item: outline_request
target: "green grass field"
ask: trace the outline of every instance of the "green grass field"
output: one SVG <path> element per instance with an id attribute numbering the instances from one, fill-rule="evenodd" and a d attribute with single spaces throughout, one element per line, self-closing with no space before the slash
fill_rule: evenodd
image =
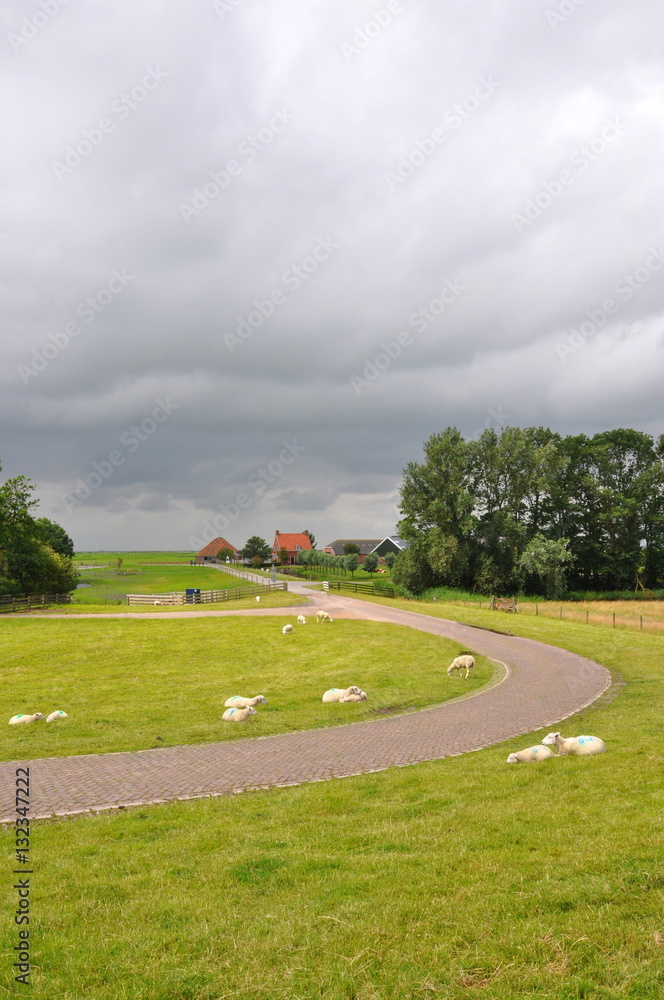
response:
<path id="1" fill-rule="evenodd" d="M 459 653 L 459 644 L 401 626 L 342 620 L 329 627 L 311 622 L 285 637 L 280 630 L 291 618 L 208 618 L 184 620 L 71 620 L 13 619 L 4 623 L 0 708 L 0 760 L 139 749 L 259 736 L 361 720 L 442 702 L 488 683 L 494 671 L 489 661 L 479 657 L 476 678 L 446 678 L 445 667 Z M 261 693 L 269 700 L 249 722 L 239 725 L 220 721 L 225 700 L 234 695 L 250 696 Z M 346 687 L 356 683 L 371 695 L 366 703 L 324 706 L 320 697 L 329 687 Z M 8 727 L 6 721 L 14 714 L 50 713 L 58 708 L 67 712 L 68 718 L 58 723 Z"/>
<path id="2" fill-rule="evenodd" d="M 560 727 L 566 735 L 589 731 L 606 739 L 606 755 L 507 767 L 505 757 L 544 733 L 460 757 L 344 780 L 36 824 L 34 831 L 33 995 L 40 1000 L 353 1000 L 514 1000 L 617 1000 L 660 997 L 664 988 L 662 715 L 664 669 L 660 638 L 556 620 L 505 617 L 512 632 L 568 648 L 603 662 L 625 686 Z M 9 997 L 26 988 L 13 985 L 9 965 L 16 934 L 10 918 L 16 902 L 8 875 L 2 936 L 4 988 Z M 497 614 L 434 605 L 433 613 L 496 627 Z M 52 622 L 48 625 L 94 626 L 103 642 L 107 623 Z M 12 836 L 7 837 L 6 872 L 13 868 Z M 357 647 L 348 641 L 351 663 L 363 665 Z M 189 623 L 143 623 L 163 630 Z"/>

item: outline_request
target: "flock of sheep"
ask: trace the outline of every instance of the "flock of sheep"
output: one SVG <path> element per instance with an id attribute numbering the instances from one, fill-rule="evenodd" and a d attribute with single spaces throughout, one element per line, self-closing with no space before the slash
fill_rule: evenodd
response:
<path id="1" fill-rule="evenodd" d="M 605 752 L 607 747 L 599 737 L 584 735 L 565 739 L 560 732 L 552 732 L 543 738 L 542 743 L 510 754 L 507 759 L 508 764 L 542 761 L 557 756 L 585 756 Z M 255 705 L 268 703 L 264 695 L 257 695 L 251 698 L 235 695 L 226 700 L 222 721 L 243 722 L 257 714 Z M 367 693 L 354 685 L 344 689 L 331 688 L 322 695 L 322 703 L 359 703 L 367 700 Z M 68 717 L 64 711 L 56 710 L 46 717 L 41 713 L 14 715 L 9 721 L 10 725 L 30 723 L 39 720 L 50 722 Z M 469 654 L 461 654 L 453 660 L 447 669 L 448 676 L 465 671 L 464 679 L 468 679 L 475 666 L 475 658 Z M 327 612 L 320 610 L 315 614 L 318 623 L 334 621 Z M 291 634 L 294 630 L 292 623 L 282 627 L 282 635 Z M 297 624 L 306 625 L 306 618 L 300 614 L 297 618 Z M 557 753 L 552 750 L 552 746 L 556 747 Z"/>
<path id="2" fill-rule="evenodd" d="M 321 623 L 326 622 L 333 623 L 334 619 L 332 619 L 328 613 L 320 609 L 316 614 L 316 619 L 317 623 Z M 283 625 L 282 634 L 287 635 L 293 633 L 294 629 L 292 624 Z M 297 615 L 297 624 L 302 625 L 306 625 L 307 623 L 305 616 L 301 615 Z"/>

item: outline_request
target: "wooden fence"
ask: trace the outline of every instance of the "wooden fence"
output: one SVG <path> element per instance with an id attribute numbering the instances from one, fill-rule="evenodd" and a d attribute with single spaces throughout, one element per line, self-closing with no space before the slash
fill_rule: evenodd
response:
<path id="1" fill-rule="evenodd" d="M 180 592 L 175 592 L 167 594 L 126 594 L 127 605 L 156 606 L 179 606 L 187 604 L 204 604 L 222 602 L 266 594 L 277 591 L 287 591 L 287 582 L 277 582 L 267 584 L 257 585 L 250 587 L 203 591 L 188 594 Z"/>
<path id="2" fill-rule="evenodd" d="M 36 595 L 9 596 L 0 596 L 0 613 L 12 613 L 25 612 L 55 604 L 68 604 L 72 603 L 72 598 L 71 594 L 56 594 Z"/>
<path id="3" fill-rule="evenodd" d="M 395 588 L 373 584 L 348 581 L 331 581 L 329 584 L 329 590 L 349 590 L 358 593 L 363 593 L 390 598 L 394 598 L 396 595 Z"/>

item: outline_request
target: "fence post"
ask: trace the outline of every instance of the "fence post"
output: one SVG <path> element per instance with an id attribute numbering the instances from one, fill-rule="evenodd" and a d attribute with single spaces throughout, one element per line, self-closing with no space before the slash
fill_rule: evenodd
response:
<path id="1" fill-rule="evenodd" d="M 589 624 L 589 612 L 587 609 L 586 614 L 586 624 Z"/>
<path id="2" fill-rule="evenodd" d="M 644 629 L 643 628 L 643 617 L 641 614 L 640 619 L 640 630 Z"/>
<path id="3" fill-rule="evenodd" d="M 615 628 L 616 616 L 615 611 L 613 614 L 613 628 Z"/>
<path id="4" fill-rule="evenodd" d="M 560 609 L 560 619 L 562 619 L 563 615 L 563 607 L 561 604 Z"/>
<path id="5" fill-rule="evenodd" d="M 538 616 L 538 603 L 536 603 L 536 608 L 535 615 Z"/>

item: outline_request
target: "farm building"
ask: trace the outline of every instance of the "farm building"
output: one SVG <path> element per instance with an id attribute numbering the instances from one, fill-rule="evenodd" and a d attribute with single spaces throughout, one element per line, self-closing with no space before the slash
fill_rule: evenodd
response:
<path id="1" fill-rule="evenodd" d="M 280 558 L 279 554 L 281 549 L 285 549 L 288 555 L 287 562 L 290 565 L 296 565 L 299 552 L 305 549 L 312 549 L 310 538 L 306 533 L 282 533 L 276 530 L 272 551 L 272 555 L 273 561 L 278 562 Z"/>
<path id="2" fill-rule="evenodd" d="M 323 551 L 336 556 L 342 556 L 346 554 L 344 550 L 345 546 L 351 544 L 358 546 L 359 550 L 358 559 L 361 564 L 369 553 L 374 551 L 376 547 L 380 543 L 380 539 L 337 539 L 324 547 Z"/>
<path id="3" fill-rule="evenodd" d="M 209 562 L 218 562 L 218 553 L 223 549 L 230 549 L 233 553 L 234 558 L 238 559 L 238 552 L 236 548 L 221 536 L 214 539 L 198 552 L 195 560 L 197 564 L 203 564 Z"/>

